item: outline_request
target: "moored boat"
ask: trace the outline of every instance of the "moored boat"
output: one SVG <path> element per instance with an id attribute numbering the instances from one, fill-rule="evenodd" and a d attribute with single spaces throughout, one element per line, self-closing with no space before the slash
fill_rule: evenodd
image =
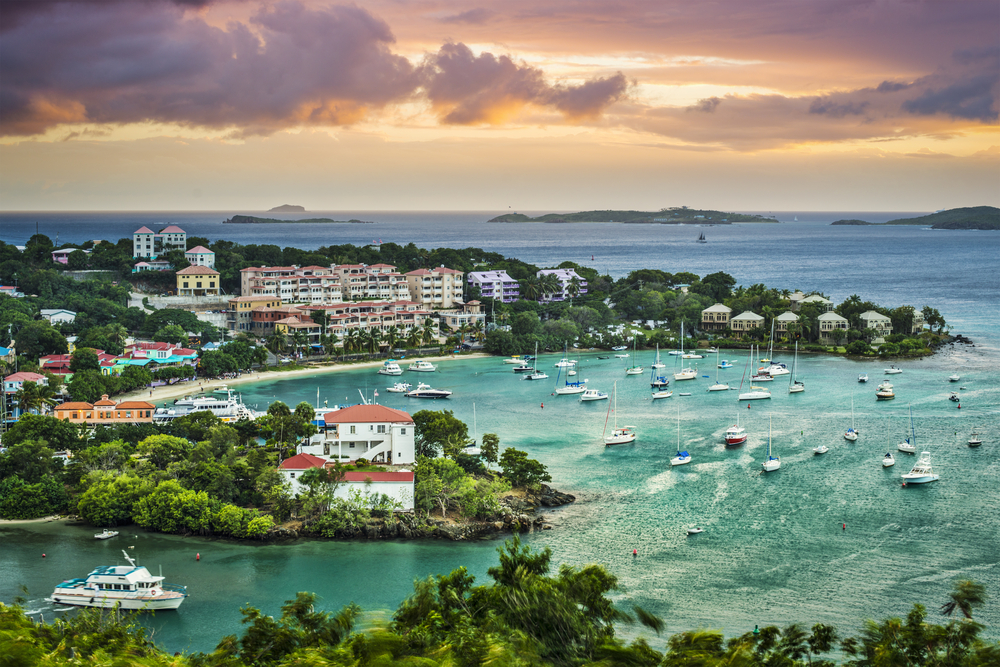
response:
<path id="1" fill-rule="evenodd" d="M 104 529 L 101 533 L 94 534 L 95 539 L 103 540 L 115 537 L 119 535 L 119 531 L 109 531 L 108 529 Z"/>
<path id="2" fill-rule="evenodd" d="M 412 389 L 412 385 L 408 383 L 398 382 L 391 387 L 388 387 L 386 391 L 393 393 L 406 393 Z"/>
<path id="3" fill-rule="evenodd" d="M 191 414 L 195 412 L 208 411 L 224 422 L 235 422 L 243 420 L 254 420 L 258 415 L 242 403 L 229 390 L 224 398 L 215 398 L 208 396 L 198 396 L 193 398 L 186 396 L 175 401 L 172 407 L 157 408 L 152 416 L 152 423 L 157 424 L 166 424 L 177 418 Z"/>
<path id="4" fill-rule="evenodd" d="M 725 433 L 725 444 L 729 447 L 738 446 L 746 443 L 748 438 L 745 428 L 739 425 L 739 412 L 737 412 L 737 423 L 729 427 Z"/>
<path id="5" fill-rule="evenodd" d="M 868 374 L 859 374 L 858 381 L 860 383 L 867 383 L 868 379 L 869 379 Z"/>
<path id="6" fill-rule="evenodd" d="M 636 438 L 635 427 L 629 426 L 617 427 L 617 381 L 613 387 L 614 400 L 612 404 L 609 404 L 609 415 L 613 410 L 614 414 L 613 430 L 610 435 L 606 435 L 607 423 L 607 417 L 605 425 L 605 434 L 603 438 L 605 446 L 610 446 L 634 442 Z"/>
<path id="7" fill-rule="evenodd" d="M 888 368 L 883 370 L 886 375 L 899 374 L 903 372 L 902 370 L 894 365 L 892 365 Z"/>
<path id="8" fill-rule="evenodd" d="M 780 457 L 773 455 L 771 429 L 771 418 L 769 415 L 769 429 L 767 451 L 766 459 L 762 463 L 763 472 L 771 472 L 780 469 L 781 464 Z"/>
<path id="9" fill-rule="evenodd" d="M 137 566 L 135 560 L 123 551 L 127 565 L 99 566 L 84 578 L 71 579 L 58 584 L 50 597 L 45 600 L 56 604 L 69 606 L 110 608 L 117 605 L 122 609 L 143 611 L 177 609 L 187 596 L 186 587 L 164 583 L 164 577 L 151 575 L 146 567 Z"/>
<path id="10" fill-rule="evenodd" d="M 876 396 L 878 401 L 887 400 L 891 400 L 895 398 L 894 389 L 893 385 L 887 380 L 880 383 L 876 392 Z"/>
<path id="11" fill-rule="evenodd" d="M 580 401 L 588 401 L 605 400 L 609 398 L 609 395 L 605 392 L 595 389 L 587 388 L 580 397 Z"/>
<path id="12" fill-rule="evenodd" d="M 920 484 L 936 481 L 941 477 L 934 472 L 930 460 L 930 453 L 925 451 L 921 453 L 922 454 L 909 473 L 901 474 L 904 484 Z"/>
<path id="13" fill-rule="evenodd" d="M 436 367 L 428 361 L 421 360 L 417 360 L 410 364 L 407 370 L 411 371 L 420 372 L 432 372 L 436 370 Z"/>
<path id="14" fill-rule="evenodd" d="M 383 363 L 383 366 L 376 372 L 379 374 L 393 376 L 397 376 L 402 375 L 403 371 L 401 367 L 394 360 L 390 359 Z"/>
<path id="15" fill-rule="evenodd" d="M 428 385 L 424 383 L 419 383 L 417 388 L 406 393 L 406 397 L 417 398 L 423 398 L 434 399 L 447 398 L 451 396 L 453 392 L 446 390 L 433 389 Z"/>

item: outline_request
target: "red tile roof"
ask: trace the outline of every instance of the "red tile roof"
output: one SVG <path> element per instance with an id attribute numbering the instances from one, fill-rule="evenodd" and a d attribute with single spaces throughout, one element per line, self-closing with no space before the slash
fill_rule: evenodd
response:
<path id="1" fill-rule="evenodd" d="M 145 401 L 127 401 L 117 404 L 116 409 L 131 409 L 150 410 L 155 409 L 156 406 Z"/>
<path id="2" fill-rule="evenodd" d="M 154 234 L 156 233 L 152 230 L 145 226 L 144 226 L 134 232 L 134 234 Z"/>
<path id="3" fill-rule="evenodd" d="M 379 422 L 402 423 L 414 423 L 411 415 L 407 412 L 380 405 L 357 405 L 327 413 L 323 416 L 326 424 L 353 423 L 375 423 Z"/>
<path id="4" fill-rule="evenodd" d="M 53 410 L 89 410 L 93 409 L 93 405 L 85 402 L 67 402 L 55 406 Z"/>
<path id="5" fill-rule="evenodd" d="M 159 231 L 160 234 L 169 233 L 185 233 L 183 230 L 175 225 L 170 225 Z"/>
<path id="6" fill-rule="evenodd" d="M 344 481 L 353 482 L 364 482 L 370 479 L 373 482 L 414 482 L 414 473 L 407 471 L 394 472 L 386 471 L 377 471 L 365 472 L 349 471 L 344 474 Z"/>
<path id="7" fill-rule="evenodd" d="M 327 462 L 323 459 L 307 453 L 302 453 L 282 461 L 279 465 L 279 469 L 298 470 L 305 470 L 313 468 L 323 467 Z"/>
<path id="8" fill-rule="evenodd" d="M 177 275 L 219 275 L 219 272 L 207 267 L 193 265 L 176 272 Z"/>
<path id="9" fill-rule="evenodd" d="M 19 372 L 5 377 L 4 380 L 10 382 L 26 382 L 24 381 L 38 382 L 46 379 L 44 375 L 31 372 Z"/>
<path id="10" fill-rule="evenodd" d="M 200 245 L 186 251 L 186 253 L 196 253 L 211 254 L 215 253 L 206 247 Z"/>

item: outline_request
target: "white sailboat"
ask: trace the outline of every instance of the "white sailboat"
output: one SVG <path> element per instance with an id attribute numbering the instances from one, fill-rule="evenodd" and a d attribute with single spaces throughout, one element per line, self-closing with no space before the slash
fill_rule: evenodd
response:
<path id="1" fill-rule="evenodd" d="M 719 391 L 726 391 L 730 389 L 729 385 L 726 383 L 721 383 L 719 380 L 719 372 L 720 364 L 718 363 L 719 351 L 716 351 L 717 357 L 717 362 L 716 383 L 708 387 L 708 392 Z"/>
<path id="2" fill-rule="evenodd" d="M 916 452 L 915 430 L 913 426 L 912 413 L 912 406 L 909 406 L 909 414 L 911 425 L 911 431 L 912 443 L 910 438 L 905 438 L 904 441 L 897 445 L 897 450 L 906 453 L 915 454 Z"/>
<path id="3" fill-rule="evenodd" d="M 581 394 L 586 391 L 586 379 L 579 381 L 571 381 L 567 378 L 564 385 L 560 387 L 559 380 L 563 369 L 561 366 L 557 375 L 556 384 L 554 391 L 555 395 L 572 395 Z M 575 371 L 569 366 L 566 371 L 567 377 L 571 374 L 576 375 Z"/>
<path id="4" fill-rule="evenodd" d="M 769 414 L 769 430 L 767 452 L 767 458 L 762 464 L 763 472 L 769 472 L 779 470 L 781 464 L 780 457 L 773 456 L 772 445 L 771 417 Z"/>
<path id="5" fill-rule="evenodd" d="M 693 369 L 689 367 L 683 368 L 678 372 L 674 373 L 674 379 L 678 381 L 685 380 L 692 380 L 697 378 L 697 368 Z M 683 351 L 684 343 L 684 323 L 682 320 L 680 335 L 680 347 L 681 357 L 684 357 Z"/>
<path id="6" fill-rule="evenodd" d="M 749 400 L 770 399 L 771 395 L 770 391 L 763 387 L 755 386 L 752 379 L 750 384 L 749 391 L 745 392 L 742 389 L 744 379 L 745 380 L 747 371 L 751 365 L 753 353 L 753 346 L 751 346 L 746 369 L 741 380 L 740 392 L 738 395 L 738 400 Z"/>
<path id="7" fill-rule="evenodd" d="M 626 375 L 638 375 L 643 373 L 643 368 L 636 363 L 636 346 L 637 336 L 633 331 L 633 351 L 632 355 L 633 361 L 633 366 L 625 368 Z"/>
<path id="8" fill-rule="evenodd" d="M 888 451 L 883 458 L 882 463 L 883 468 L 895 466 L 895 460 L 890 450 Z M 887 420 L 887 446 L 891 446 L 891 436 L 890 432 L 891 418 L 891 414 Z"/>
<path id="9" fill-rule="evenodd" d="M 854 409 L 854 398 L 852 393 L 852 425 L 848 428 L 844 434 L 844 438 L 849 441 L 853 442 L 858 439 L 859 433 L 855 428 Z"/>
<path id="10" fill-rule="evenodd" d="M 655 359 L 651 366 L 654 369 L 660 369 L 665 368 L 666 364 L 663 363 L 660 358 L 659 346 L 657 342 L 656 349 L 656 354 Z"/>
<path id="11" fill-rule="evenodd" d="M 613 403 L 609 404 L 609 416 L 613 408 L 614 416 L 613 429 L 611 435 L 606 435 L 608 418 L 606 417 L 604 441 L 606 446 L 611 446 L 621 444 L 626 444 L 632 442 L 636 439 L 635 426 L 624 426 L 620 428 L 617 425 L 617 381 L 615 381 L 613 388 Z"/>
<path id="12" fill-rule="evenodd" d="M 530 380 L 540 380 L 547 379 L 548 375 L 538 369 L 538 345 L 536 341 L 534 360 L 533 361 L 533 369 L 531 373 L 523 377 L 523 379 Z"/>
<path id="13" fill-rule="evenodd" d="M 686 450 L 681 452 L 680 445 L 680 420 L 679 405 L 678 403 L 677 420 L 677 455 L 670 460 L 670 464 L 672 467 L 687 464 L 691 462 L 691 455 Z"/>
<path id="14" fill-rule="evenodd" d="M 799 393 L 804 392 L 804 383 L 796 379 L 797 361 L 797 352 L 798 340 L 795 341 L 795 351 L 793 359 L 793 363 L 792 372 L 790 376 L 790 382 L 788 390 L 789 393 Z"/>

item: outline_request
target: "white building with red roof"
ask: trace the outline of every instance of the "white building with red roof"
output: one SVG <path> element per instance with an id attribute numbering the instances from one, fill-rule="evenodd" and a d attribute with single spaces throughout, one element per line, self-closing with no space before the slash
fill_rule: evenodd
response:
<path id="1" fill-rule="evenodd" d="M 192 265 L 205 267 L 214 269 L 215 261 L 215 253 L 209 249 L 199 245 L 193 248 L 189 249 L 185 252 L 185 259 Z"/>
<path id="2" fill-rule="evenodd" d="M 154 259 L 160 255 L 175 249 L 186 250 L 186 232 L 175 225 L 170 225 L 156 232 L 144 226 L 133 232 L 133 258 L 147 258 Z"/>
<path id="3" fill-rule="evenodd" d="M 400 503 L 402 511 L 412 511 L 414 507 L 414 472 L 406 470 L 401 471 L 347 471 L 333 496 L 346 500 L 350 497 L 351 492 L 356 490 L 363 497 L 384 495 Z M 325 459 L 308 453 L 300 453 L 281 462 L 278 467 L 278 471 L 289 484 L 293 494 L 306 494 L 309 488 L 301 482 L 301 476 L 310 469 L 328 467 L 333 465 Z"/>
<path id="4" fill-rule="evenodd" d="M 327 412 L 322 418 L 323 424 L 319 433 L 311 438 L 308 444 L 300 445 L 299 451 L 329 460 L 352 461 L 363 458 L 371 462 L 398 465 L 412 465 L 415 461 L 414 421 L 410 414 L 404 411 L 376 404 L 362 404 Z"/>

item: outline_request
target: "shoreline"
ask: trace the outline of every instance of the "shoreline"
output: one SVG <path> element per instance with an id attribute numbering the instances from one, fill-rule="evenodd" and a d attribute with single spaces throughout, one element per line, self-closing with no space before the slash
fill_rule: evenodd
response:
<path id="1" fill-rule="evenodd" d="M 154 404 L 171 399 L 202 393 L 209 393 L 223 385 L 230 387 L 250 383 L 312 376 L 354 369 L 375 368 L 381 367 L 385 360 L 367 362 L 343 363 L 332 362 L 318 366 L 285 371 L 277 370 L 244 372 L 241 377 L 229 379 L 204 379 L 153 388 L 132 391 L 115 397 L 118 402 L 129 400 L 144 400 Z M 464 355 L 440 355 L 429 357 L 419 357 L 419 359 L 434 362 L 458 359 L 470 359 L 494 356 L 485 353 L 478 352 Z"/>

